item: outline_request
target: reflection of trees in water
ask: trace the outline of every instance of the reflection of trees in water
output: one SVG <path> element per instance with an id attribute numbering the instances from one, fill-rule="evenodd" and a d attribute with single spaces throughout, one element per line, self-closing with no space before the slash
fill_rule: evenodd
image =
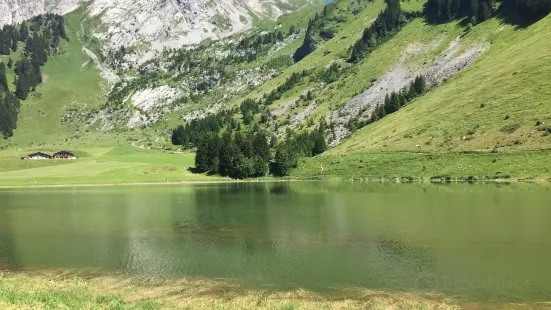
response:
<path id="1" fill-rule="evenodd" d="M 17 269 L 22 267 L 22 263 L 18 253 L 14 234 L 13 229 L 12 219 L 10 215 L 9 202 L 9 194 L 2 194 L 2 200 L 4 204 L 0 209 L 0 269 Z"/>
<path id="2" fill-rule="evenodd" d="M 122 269 L 128 268 L 130 264 L 130 257 L 133 256 L 130 248 L 129 223 L 133 221 L 133 219 L 129 211 L 139 201 L 139 197 L 135 197 L 135 193 L 118 193 L 111 197 L 103 203 L 109 204 L 113 204 L 117 207 L 116 214 L 112 214 L 106 208 L 106 212 L 102 215 L 109 228 L 113 231 L 106 236 L 103 242 L 106 244 L 105 263 L 107 268 Z M 112 202 L 114 201 L 120 201 L 119 204 Z"/>
<path id="3" fill-rule="evenodd" d="M 221 186 L 204 191 L 199 191 L 195 193 L 197 213 L 197 228 L 215 233 L 220 237 L 224 237 L 219 240 L 226 243 L 228 241 L 223 238 L 232 238 L 244 245 L 244 251 L 252 251 L 256 248 L 262 246 L 262 235 L 267 224 L 267 207 L 270 194 L 269 185 L 264 183 L 242 183 L 240 184 L 230 184 L 226 186 Z"/>
<path id="4" fill-rule="evenodd" d="M 291 192 L 290 185 L 290 184 L 282 182 L 277 182 L 279 183 L 274 183 L 270 184 L 269 189 L 271 194 L 286 194 L 290 192 Z"/>

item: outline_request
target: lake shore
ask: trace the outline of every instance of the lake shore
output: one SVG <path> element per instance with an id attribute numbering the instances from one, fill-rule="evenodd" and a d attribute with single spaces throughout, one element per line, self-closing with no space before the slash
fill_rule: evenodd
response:
<path id="1" fill-rule="evenodd" d="M 0 276 L 0 309 L 30 309 L 55 308 L 83 309 L 241 309 L 442 309 L 446 310 L 461 309 L 468 306 L 435 294 L 394 293 L 357 288 L 343 289 L 328 293 L 320 293 L 304 290 L 278 291 L 244 288 L 231 281 L 199 278 L 166 279 L 142 277 L 120 274 L 103 275 L 91 272 L 76 274 L 70 271 L 41 271 L 3 272 Z"/>
<path id="2" fill-rule="evenodd" d="M 104 274 L 89 271 L 83 272 L 52 270 L 30 270 L 0 272 L 0 309 L 130 309 L 137 310 L 168 309 L 353 309 L 399 309 L 404 310 L 431 309 L 448 310 L 471 309 L 549 309 L 549 303 L 516 304 L 512 303 L 487 303 L 481 304 L 453 299 L 434 293 L 412 293 L 369 290 L 365 288 L 344 288 L 322 293 L 302 289 L 282 291 L 266 289 L 256 289 L 246 288 L 231 280 L 198 278 L 160 278 L 137 276 L 122 273 Z"/>
<path id="3" fill-rule="evenodd" d="M 236 180 L 232 179 L 224 180 L 200 181 L 181 181 L 137 182 L 103 183 L 77 183 L 55 184 L 39 184 L 17 185 L 0 185 L 0 189 L 18 189 L 47 188 L 76 188 L 99 187 L 114 187 L 135 186 L 190 185 L 230 184 L 251 183 L 265 183 L 288 182 L 353 182 L 376 183 L 407 183 L 430 184 L 507 184 L 515 183 L 538 184 L 546 184 L 551 183 L 551 179 L 540 178 L 530 179 L 519 179 L 515 178 L 499 179 L 491 179 L 471 180 L 459 178 L 451 179 L 424 179 L 420 178 L 416 179 L 402 179 L 398 178 L 392 179 L 378 178 L 380 179 L 358 178 L 321 178 L 301 179 L 279 178 L 267 178 Z"/>
<path id="4" fill-rule="evenodd" d="M 473 152 L 465 153 L 429 153 L 389 152 L 350 154 L 341 155 L 329 153 L 310 158 L 300 158 L 296 169 L 292 170 L 290 176 L 283 178 L 267 177 L 258 179 L 236 180 L 223 177 L 192 173 L 188 168 L 194 166 L 194 153 L 179 154 L 157 151 L 122 148 L 95 155 L 90 155 L 74 161 L 24 161 L 9 152 L 0 157 L 0 188 L 82 187 L 101 186 L 214 184 L 219 183 L 297 181 L 338 181 L 444 183 L 548 183 L 551 179 L 551 165 L 548 160 L 551 156 L 551 151 L 547 150 L 506 153 Z"/>
<path id="5" fill-rule="evenodd" d="M 297 168 L 291 172 L 291 178 L 304 179 L 346 179 L 385 180 L 394 181 L 447 183 L 452 182 L 549 182 L 551 178 L 550 150 L 534 150 L 529 151 L 506 153 L 475 152 L 436 153 L 396 152 L 381 152 L 350 154 L 335 154 L 330 152 L 321 156 L 300 159 Z"/>

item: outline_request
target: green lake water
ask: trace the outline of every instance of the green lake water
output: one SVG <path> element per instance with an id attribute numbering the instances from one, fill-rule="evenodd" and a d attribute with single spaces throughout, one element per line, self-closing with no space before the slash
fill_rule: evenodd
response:
<path id="1" fill-rule="evenodd" d="M 319 291 L 327 291 L 349 287 L 363 287 L 379 290 L 417 292 L 437 292 L 461 299 L 474 301 L 537 302 L 551 300 L 551 188 L 547 185 L 436 185 L 348 183 L 261 183 L 208 185 L 130 186 L 0 190 L 0 269 L 46 268 L 51 269 L 122 271 L 137 275 L 172 277 L 194 276 L 231 279 L 251 288 L 285 289 L 304 288 Z"/>

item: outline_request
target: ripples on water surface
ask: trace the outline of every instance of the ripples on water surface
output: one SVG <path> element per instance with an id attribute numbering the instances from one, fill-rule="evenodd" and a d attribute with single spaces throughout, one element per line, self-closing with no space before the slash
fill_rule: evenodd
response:
<path id="1" fill-rule="evenodd" d="M 551 191 L 548 185 L 413 185 L 350 183 L 252 183 L 246 184 L 31 189 L 0 189 L 0 268 L 92 268 L 130 272 L 139 275 L 166 276 L 201 276 L 213 278 L 232 278 L 250 287 L 299 288 L 326 290 L 345 287 L 365 287 L 379 290 L 434 291 L 469 300 L 492 300 L 522 302 L 551 301 Z"/>

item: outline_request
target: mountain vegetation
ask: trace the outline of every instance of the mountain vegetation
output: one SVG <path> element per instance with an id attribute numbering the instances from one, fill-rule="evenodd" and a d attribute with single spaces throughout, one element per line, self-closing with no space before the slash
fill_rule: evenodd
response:
<path id="1" fill-rule="evenodd" d="M 349 61 L 353 62 L 357 62 L 363 59 L 366 53 L 368 53 L 376 48 L 380 44 L 391 36 L 402 27 L 405 22 L 405 17 L 402 13 L 399 0 L 386 0 L 387 7 L 377 18 L 371 26 L 367 27 L 364 31 L 361 39 L 359 40 L 352 46 Z"/>
<path id="2" fill-rule="evenodd" d="M 19 100 L 25 100 L 31 91 L 35 90 L 37 85 L 43 82 L 41 67 L 45 65 L 48 60 L 48 56 L 60 52 L 60 40 L 67 39 L 63 16 L 51 14 L 45 14 L 33 18 L 27 22 L 17 25 L 6 25 L 0 31 L 0 54 L 9 56 L 18 52 L 20 41 L 23 46 L 23 50 L 20 54 L 20 59 L 14 63 L 10 56 L 7 66 L 0 62 L 0 131 L 5 138 L 12 137 L 19 116 L 20 104 Z M 13 95 L 7 82 L 6 71 L 12 69 L 16 76 L 13 82 L 16 88 Z"/>

